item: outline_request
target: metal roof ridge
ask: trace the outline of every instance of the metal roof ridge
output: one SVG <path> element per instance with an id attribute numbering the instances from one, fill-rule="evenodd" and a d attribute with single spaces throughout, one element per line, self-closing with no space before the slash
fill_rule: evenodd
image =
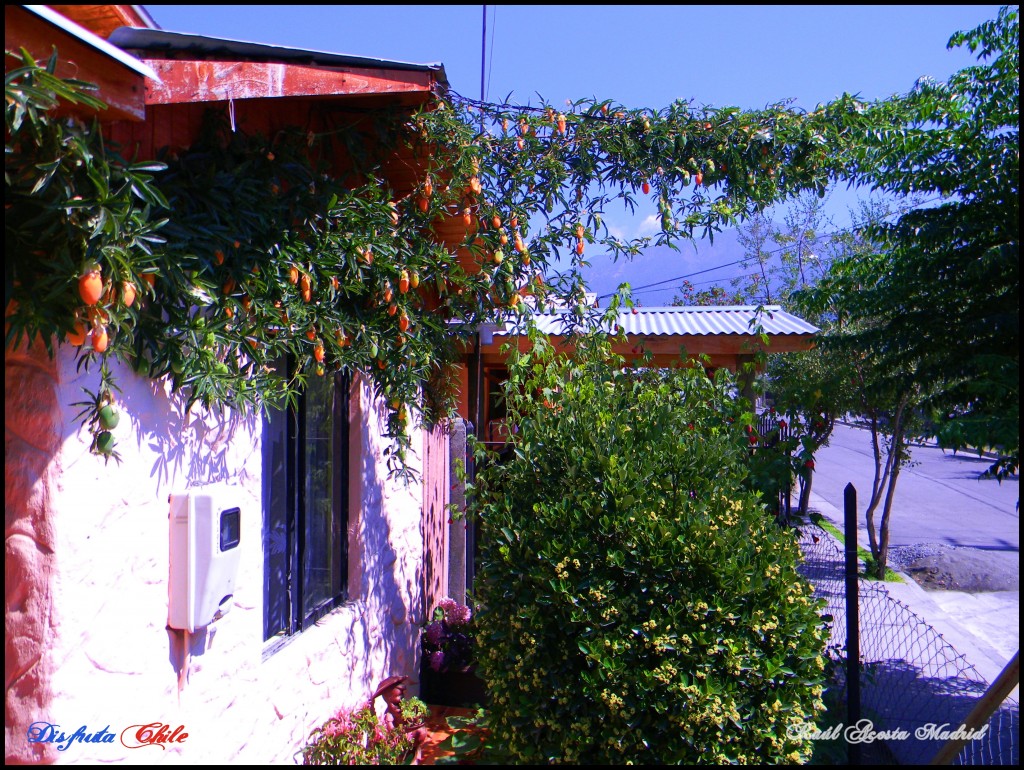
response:
<path id="1" fill-rule="evenodd" d="M 693 305 L 691 306 L 635 306 L 639 312 L 710 312 L 733 311 L 755 311 L 759 309 L 774 312 L 779 311 L 784 312 L 780 305 L 724 305 L 702 306 Z M 632 312 L 628 308 L 624 312 Z"/>
<path id="2" fill-rule="evenodd" d="M 334 60 L 337 66 L 358 66 L 390 69 L 444 72 L 443 62 L 425 64 L 307 49 L 204 35 L 194 33 L 131 27 L 120 27 L 111 34 L 110 40 L 119 46 L 129 49 L 146 51 L 152 53 L 163 51 L 187 52 L 191 48 L 207 54 L 218 54 L 234 53 L 240 55 L 280 60 L 295 59 L 306 59 L 327 65 L 325 60 Z"/>
<path id="3" fill-rule="evenodd" d="M 711 312 L 734 311 L 755 311 L 759 310 L 770 312 L 788 312 L 778 305 L 724 305 L 720 306 L 635 306 L 638 313 L 649 312 Z M 571 308 L 558 308 L 551 312 L 536 315 L 557 315 L 572 312 Z M 619 313 L 632 314 L 632 308 L 619 309 Z"/>

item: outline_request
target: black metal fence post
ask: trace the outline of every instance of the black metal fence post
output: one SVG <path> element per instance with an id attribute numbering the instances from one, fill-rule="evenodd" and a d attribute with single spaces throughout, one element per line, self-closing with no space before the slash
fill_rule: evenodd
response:
<path id="1" fill-rule="evenodd" d="M 860 719 L 860 660 L 859 611 L 856 490 L 851 482 L 844 488 L 845 584 L 847 636 L 847 665 L 846 669 L 847 699 L 847 726 L 855 725 Z M 848 763 L 855 765 L 861 762 L 859 743 L 847 743 Z"/>

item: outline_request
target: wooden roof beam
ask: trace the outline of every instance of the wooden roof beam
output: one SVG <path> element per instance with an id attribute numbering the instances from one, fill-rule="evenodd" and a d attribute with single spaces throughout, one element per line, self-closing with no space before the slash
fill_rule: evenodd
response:
<path id="1" fill-rule="evenodd" d="M 426 93 L 431 91 L 437 80 L 431 72 L 351 68 L 325 68 L 282 63 L 147 59 L 146 63 L 156 71 L 162 82 L 147 82 L 146 103 L 152 105 L 286 97 Z"/>

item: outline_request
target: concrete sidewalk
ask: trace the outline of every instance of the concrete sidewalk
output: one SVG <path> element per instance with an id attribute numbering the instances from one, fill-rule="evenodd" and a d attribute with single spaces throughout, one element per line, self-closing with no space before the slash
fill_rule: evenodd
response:
<path id="1" fill-rule="evenodd" d="M 908 575 L 897 571 L 903 583 L 887 582 L 883 584 L 890 595 L 901 602 L 930 625 L 991 684 L 1019 649 L 1019 590 L 970 593 L 958 591 L 928 591 L 921 587 Z M 843 529 L 843 512 L 812 492 L 809 506 L 842 531 Z M 858 544 L 867 549 L 867 532 L 864 521 L 858 520 Z M 1011 696 L 1019 700 L 1019 686 Z"/>

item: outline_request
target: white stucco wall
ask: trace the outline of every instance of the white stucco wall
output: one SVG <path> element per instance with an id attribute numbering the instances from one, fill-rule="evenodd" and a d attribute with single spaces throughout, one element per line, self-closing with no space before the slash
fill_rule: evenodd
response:
<path id="1" fill-rule="evenodd" d="M 418 623 L 422 622 L 422 485 L 389 481 L 383 460 L 382 415 L 365 383 L 353 386 L 349 602 L 264 660 L 262 632 L 263 581 L 260 420 L 182 413 L 181 404 L 149 381 L 118 370 L 122 419 L 114 431 L 123 463 L 105 462 L 88 452 L 89 436 L 74 421 L 83 386 L 95 391 L 99 373 L 76 373 L 71 355 L 61 351 L 57 398 L 63 411 L 64 431 L 52 499 L 56 575 L 53 587 L 52 697 L 49 711 L 38 719 L 58 724 L 67 735 L 83 725 L 91 732 L 104 728 L 119 735 L 128 726 L 158 722 L 185 729 L 189 738 L 174 746 L 127 749 L 120 743 L 75 743 L 57 754 L 58 762 L 292 763 L 310 730 L 342 707 L 353 707 L 367 699 L 379 681 L 392 673 L 418 676 Z M 168 537 L 168 493 L 211 480 L 230 485 L 242 510 L 241 561 L 232 611 L 191 640 L 188 670 L 179 692 L 184 633 L 167 629 Z M 423 445 L 419 435 L 413 435 L 413 448 Z"/>

